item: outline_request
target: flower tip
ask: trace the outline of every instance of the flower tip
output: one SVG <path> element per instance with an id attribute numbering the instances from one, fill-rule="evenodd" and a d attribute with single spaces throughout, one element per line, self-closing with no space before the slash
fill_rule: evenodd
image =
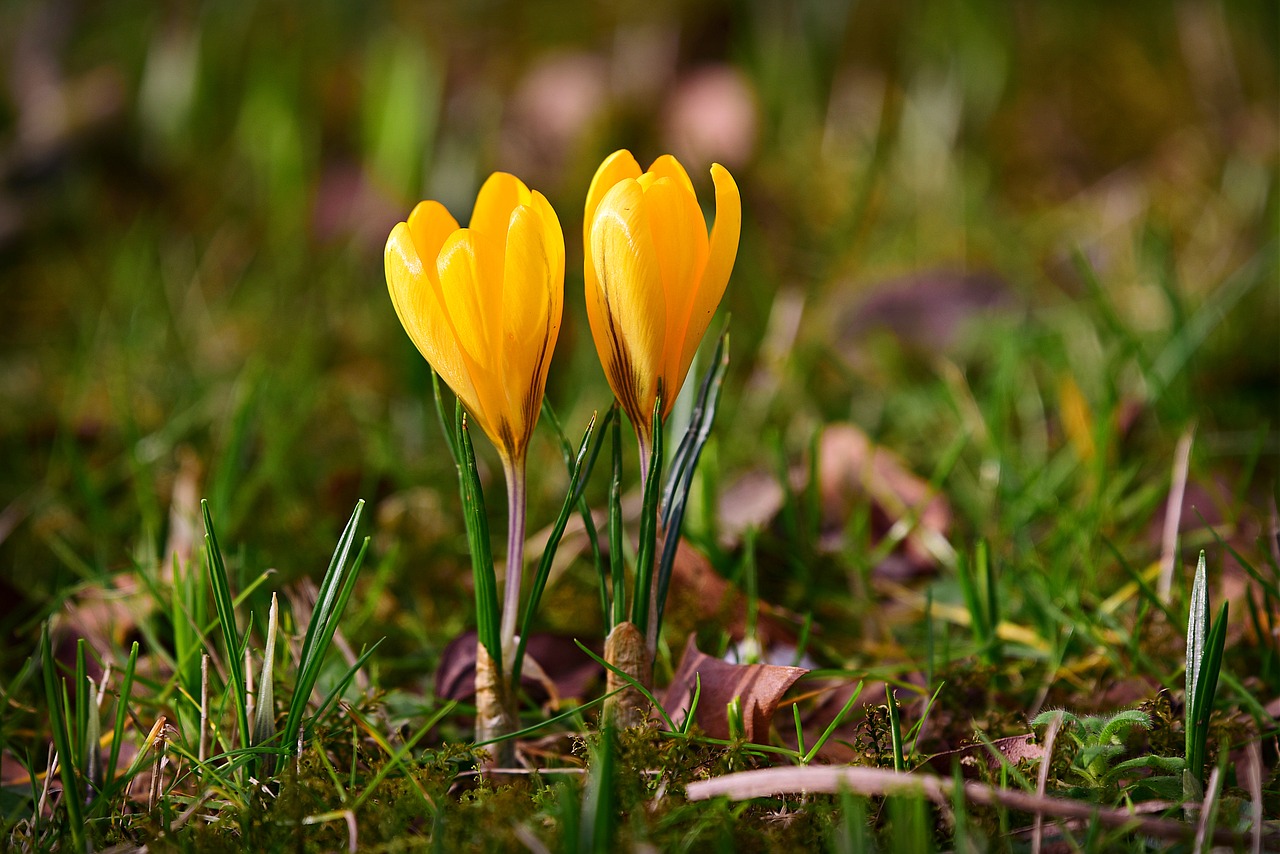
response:
<path id="1" fill-rule="evenodd" d="M 721 189 L 722 181 L 724 182 L 724 188 L 732 188 L 736 193 L 737 189 L 736 181 L 728 169 L 716 161 L 711 166 L 710 171 L 713 181 L 717 189 Z"/>

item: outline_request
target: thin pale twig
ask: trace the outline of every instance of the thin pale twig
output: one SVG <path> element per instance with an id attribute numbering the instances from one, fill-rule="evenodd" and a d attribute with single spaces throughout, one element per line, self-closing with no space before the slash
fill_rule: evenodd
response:
<path id="1" fill-rule="evenodd" d="M 209 728 L 208 724 L 209 714 L 208 673 L 210 658 L 206 652 L 202 655 L 201 666 L 201 693 L 200 716 L 200 728 L 198 742 L 198 758 L 202 767 L 207 757 Z"/>
<path id="2" fill-rule="evenodd" d="M 1261 852 L 1262 831 L 1264 814 L 1262 796 L 1262 760 L 1259 740 L 1255 740 L 1247 744 L 1243 766 L 1244 783 L 1249 795 L 1253 810 L 1251 825 L 1251 838 L 1250 851 L 1254 854 Z"/>
<path id="3" fill-rule="evenodd" d="M 1176 562 L 1177 540 L 1189 468 L 1190 457 L 1196 426 L 1192 424 L 1180 437 L 1176 446 L 1174 464 L 1171 480 L 1171 486 L 1167 502 L 1162 539 L 1161 568 L 1157 591 L 1160 601 L 1167 605 L 1170 600 L 1174 571 Z"/>
<path id="4" fill-rule="evenodd" d="M 41 794 L 38 800 L 35 816 L 39 816 L 43 815 L 49 792 L 51 782 L 57 771 L 57 764 L 59 760 L 58 754 L 51 743 L 48 750 L 48 759 Z"/>
<path id="5" fill-rule="evenodd" d="M 166 740 L 163 731 L 157 738 L 155 756 L 151 781 L 148 793 L 148 812 L 153 811 L 160 793 L 160 783 L 162 775 L 165 755 Z"/>
<path id="6" fill-rule="evenodd" d="M 1211 773 L 1207 786 L 1204 799 L 1200 806 L 1200 812 L 1196 830 L 1193 851 L 1198 852 L 1206 851 L 1206 839 L 1209 826 L 1216 811 L 1220 785 L 1220 769 L 1216 766 Z"/>
<path id="7" fill-rule="evenodd" d="M 726 795 L 735 801 L 798 792 L 837 794 L 842 787 L 863 796 L 918 795 L 938 803 L 950 802 L 954 787 L 953 780 L 932 774 L 902 773 L 880 768 L 807 766 L 795 768 L 781 767 L 752 770 L 689 783 L 685 793 L 691 802 Z M 969 801 L 986 806 L 1002 806 L 1031 814 L 1039 812 L 1052 816 L 1090 820 L 1106 826 L 1126 828 L 1146 835 L 1169 839 L 1189 839 L 1195 837 L 1196 827 L 1173 819 L 1139 816 L 1125 809 L 1109 809 L 1085 802 L 1037 795 L 976 782 L 964 783 L 964 797 Z M 1212 834 L 1214 844 L 1240 845 L 1244 834 L 1218 827 Z M 1280 834 L 1270 834 L 1267 840 L 1280 842 Z"/>
<path id="8" fill-rule="evenodd" d="M 348 833 L 348 842 L 347 849 L 350 854 L 354 854 L 358 849 L 358 825 L 354 811 L 350 809 L 342 809 L 304 817 L 301 823 L 306 826 L 321 824 L 341 818 L 346 822 Z"/>
<path id="9" fill-rule="evenodd" d="M 246 716 L 249 721 L 254 720 L 256 713 L 256 697 L 254 688 L 252 660 L 252 655 L 250 647 L 246 646 L 244 652 L 243 673 Z M 250 746 L 246 744 L 242 746 Z"/>
<path id="10" fill-rule="evenodd" d="M 523 844 L 527 850 L 535 854 L 550 854 L 550 850 L 534 833 L 528 826 L 521 824 L 514 827 L 513 832 L 517 840 Z"/>
<path id="11" fill-rule="evenodd" d="M 1046 795 L 1047 783 L 1057 734 L 1064 719 L 1064 713 L 1060 710 L 1053 714 L 1046 731 L 1044 742 L 1044 749 L 1038 773 L 1036 795 L 1043 799 Z M 1032 854 L 1040 854 L 1042 849 L 1044 813 L 1039 811 L 1035 815 L 1032 843 Z"/>

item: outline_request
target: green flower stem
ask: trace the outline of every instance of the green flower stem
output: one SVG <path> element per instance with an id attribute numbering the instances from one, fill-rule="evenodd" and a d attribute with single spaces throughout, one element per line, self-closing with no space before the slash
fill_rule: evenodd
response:
<path id="1" fill-rule="evenodd" d="M 515 636 L 521 589 L 526 518 L 526 473 L 525 460 L 522 456 L 514 460 L 503 460 L 508 494 L 508 539 L 505 588 L 501 615 L 500 640 L 503 672 L 511 674 L 515 649 Z"/>

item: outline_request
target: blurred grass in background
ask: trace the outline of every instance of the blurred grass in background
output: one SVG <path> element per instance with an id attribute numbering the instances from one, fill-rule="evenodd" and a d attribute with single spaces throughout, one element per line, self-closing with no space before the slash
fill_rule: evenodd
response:
<path id="1" fill-rule="evenodd" d="M 111 3 L 13 2 L 0 7 L 0 318 L 0 627 L 6 668 L 29 653 L 37 624 L 77 586 L 160 561 L 183 544 L 180 489 L 207 497 L 239 580 L 274 566 L 285 580 L 318 574 L 355 499 L 371 500 L 381 571 L 353 630 L 398 637 L 379 658 L 418 679 L 443 638 L 467 626 L 469 577 L 452 473 L 429 402 L 429 371 L 398 325 L 383 282 L 381 245 L 419 198 L 440 198 L 460 220 L 489 171 L 510 170 L 552 199 L 569 242 L 565 320 L 547 391 L 572 434 L 610 400 L 586 328 L 581 292 L 581 206 L 592 171 L 609 150 L 628 146 L 643 163 L 672 150 L 708 199 L 710 162 L 727 164 L 744 190 L 743 244 L 724 305 L 733 320 L 733 366 L 710 463 L 725 479 L 782 452 L 798 461 L 821 423 L 851 419 L 928 474 L 944 449 L 974 429 L 970 401 L 984 424 L 947 484 L 962 541 L 1004 531 L 1026 562 L 1043 542 L 1085 550 L 1051 572 L 1093 571 L 1100 509 L 1086 497 L 1167 475 L 1178 433 L 1197 422 L 1196 469 L 1235 483 L 1256 463 L 1265 477 L 1240 480 L 1274 492 L 1280 309 L 1277 275 L 1277 5 L 1267 2 L 801 2 L 563 4 L 555 2 L 162 4 L 117 0 Z M 531 450 L 533 530 L 550 521 L 565 479 L 555 443 L 542 436 Z M 587 592 L 546 618 L 585 633 L 596 618 Z M 1057 466 L 1072 412 L 1099 449 Z M 833 579 L 775 583 L 769 594 L 793 606 Z M 1113 524 L 1140 531 L 1164 492 L 1154 491 Z"/>

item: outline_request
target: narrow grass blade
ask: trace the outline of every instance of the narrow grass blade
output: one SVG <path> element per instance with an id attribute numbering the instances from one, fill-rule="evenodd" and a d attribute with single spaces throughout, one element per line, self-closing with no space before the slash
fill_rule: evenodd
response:
<path id="1" fill-rule="evenodd" d="M 654 570 L 656 551 L 659 505 L 659 482 L 663 464 L 662 394 L 658 393 L 652 417 L 653 444 L 648 471 L 644 484 L 632 608 L 632 621 L 644 634 L 651 650 L 656 643 L 656 633 L 650 625 L 651 605 L 655 605 Z"/>
<path id="2" fill-rule="evenodd" d="M 1000 640 L 996 628 L 1000 625 L 1001 615 L 996 567 L 990 553 L 989 542 L 984 538 L 979 540 L 975 555 L 975 561 L 979 581 L 982 583 L 985 597 L 986 625 L 989 636 L 986 641 L 985 655 L 988 663 L 995 665 L 1000 657 Z"/>
<path id="3" fill-rule="evenodd" d="M 575 640 L 575 644 L 587 655 L 607 670 L 614 673 L 640 692 L 650 703 L 653 708 L 659 712 L 669 732 L 680 732 L 671 718 L 649 689 L 632 676 L 613 665 L 595 653 L 579 641 Z"/>
<path id="4" fill-rule="evenodd" d="M 1192 585 L 1186 636 L 1185 681 L 1184 705 L 1186 710 L 1185 731 L 1185 755 L 1190 769 L 1194 758 L 1196 734 L 1194 727 L 1195 714 L 1194 710 L 1209 624 L 1209 610 L 1205 554 L 1202 549 L 1200 554 Z M 1198 777 L 1200 772 L 1197 768 L 1193 773 Z"/>
<path id="5" fill-rule="evenodd" d="M 135 640 L 131 647 L 129 658 L 122 677 L 116 703 L 112 742 L 104 779 L 108 785 L 115 779 L 128 710 L 139 651 L 139 643 Z"/>
<path id="6" fill-rule="evenodd" d="M 700 703 L 701 693 L 701 683 L 700 674 L 695 674 L 695 684 L 689 707 L 679 730 L 679 734 L 687 736 L 697 717 L 697 710 Z M 798 721 L 798 706 L 793 704 L 793 710 L 797 710 L 797 723 Z"/>
<path id="7" fill-rule="evenodd" d="M 726 705 L 726 719 L 730 741 L 736 742 L 744 739 L 745 728 L 740 696 L 734 696 Z"/>
<path id="8" fill-rule="evenodd" d="M 841 725 L 860 695 L 863 688 L 863 682 L 860 681 L 840 712 L 831 722 L 818 739 L 803 756 L 801 764 L 808 765 L 832 736 L 837 728 Z"/>
<path id="9" fill-rule="evenodd" d="M 434 404 L 437 416 L 445 441 L 455 465 L 460 465 L 459 450 L 454 430 L 449 429 L 441 388 L 441 384 L 438 374 L 432 369 L 431 374 Z"/>
<path id="10" fill-rule="evenodd" d="M 70 734 L 68 724 L 68 710 L 58 689 L 55 663 L 48 623 L 45 623 L 41 635 L 41 657 L 46 703 L 56 751 L 62 759 L 59 763 L 59 769 L 63 784 L 62 802 L 66 811 L 68 826 L 76 852 L 86 850 L 79 783 L 76 778 L 76 765 L 67 759 L 72 756 Z"/>
<path id="11" fill-rule="evenodd" d="M 901 728 L 900 715 L 895 693 L 890 686 L 886 684 L 886 695 L 890 729 L 890 733 L 895 771 L 902 772 L 907 771 L 903 749 L 903 739 Z"/>
<path id="12" fill-rule="evenodd" d="M 221 628 L 227 653 L 225 665 L 228 674 L 230 699 L 235 713 L 242 745 L 248 746 L 251 742 L 251 732 L 247 710 L 241 650 L 228 578 L 211 517 L 208 501 L 202 499 L 201 506 L 205 528 L 206 560 L 219 624 Z"/>
<path id="13" fill-rule="evenodd" d="M 450 701 L 430 716 L 418 730 L 388 757 L 382 766 L 351 805 L 350 810 L 357 812 L 373 794 L 384 779 L 396 768 L 404 770 L 403 761 L 416 744 L 442 720 L 450 714 L 456 705 L 456 701 Z"/>
<path id="14" fill-rule="evenodd" d="M 320 703 L 312 720 L 319 721 L 342 693 L 354 678 L 356 674 L 367 662 L 382 643 L 381 639 L 360 655 L 341 678 L 336 682 L 333 687 Z"/>
<path id="15" fill-rule="evenodd" d="M 278 620 L 278 605 L 277 596 L 273 593 L 269 612 L 266 642 L 261 670 L 253 725 L 252 744 L 258 746 L 270 741 L 276 736 L 274 685 L 274 657 Z M 273 761 L 268 757 L 261 770 L 263 776 L 270 776 L 273 770 Z"/>
<path id="16" fill-rule="evenodd" d="M 1197 782 L 1202 782 L 1204 765 L 1206 761 L 1210 719 L 1222 665 L 1230 603 L 1224 602 L 1207 635 L 1194 695 L 1188 702 L 1189 714 L 1186 724 L 1188 731 L 1192 733 L 1191 751 L 1187 758 L 1187 769 L 1196 778 Z"/>
<path id="17" fill-rule="evenodd" d="M 500 636 L 500 615 L 496 579 L 491 550 L 486 508 L 473 446 L 465 413 L 460 403 L 455 406 L 455 435 L 459 453 L 458 473 L 465 524 L 471 556 L 476 603 L 478 639 L 488 650 L 500 678 L 503 660 Z"/>
<path id="18" fill-rule="evenodd" d="M 989 566 L 985 541 L 979 540 L 970 557 L 960 559 L 957 573 L 965 603 L 970 615 L 971 628 L 975 644 L 980 651 L 983 659 L 990 663 L 995 634 L 991 611 L 992 588 L 989 582 Z"/>
<path id="19" fill-rule="evenodd" d="M 1132 567 L 1111 539 L 1104 535 L 1101 539 L 1121 568 L 1127 574 L 1141 596 L 1142 600 L 1152 607 L 1158 608 L 1172 626 L 1177 624 L 1177 618 L 1172 608 L 1158 596 L 1156 590 L 1143 578 L 1142 573 Z"/>
<path id="20" fill-rule="evenodd" d="M 557 796 L 552 816 L 563 838 L 559 854 L 582 854 L 589 849 L 583 849 L 581 841 L 581 804 L 576 786 L 566 781 L 557 786 Z"/>
<path id="21" fill-rule="evenodd" d="M 351 563 L 351 552 L 356 540 L 356 534 L 364 505 L 364 500 L 359 500 L 341 535 L 317 594 L 316 604 L 308 624 L 301 651 L 300 670 L 306 671 L 317 664 L 317 660 L 323 656 L 327 642 L 323 637 L 329 629 L 336 628 L 337 605 L 343 588 L 349 585 L 355 574 L 347 571 Z"/>
<path id="22" fill-rule="evenodd" d="M 87 679 L 82 689 L 89 697 L 88 710 L 85 733 L 83 737 L 85 794 L 86 802 L 92 804 L 100 792 L 102 779 L 101 774 L 100 749 L 101 723 L 100 715 L 101 711 L 99 704 L 95 701 L 96 687 L 91 679 Z"/>
<path id="23" fill-rule="evenodd" d="M 174 667 L 179 676 L 179 685 L 193 695 L 197 691 L 200 683 L 200 659 L 205 650 L 205 638 L 202 628 L 208 619 L 207 608 L 207 587 L 193 561 L 184 566 L 175 551 L 172 558 L 172 591 L 166 595 L 171 600 L 170 617 L 173 633 Z M 164 600 L 166 593 L 154 588 L 151 592 L 160 602 Z M 139 573 L 145 578 L 147 574 Z"/>
<path id="24" fill-rule="evenodd" d="M 365 538 L 358 551 L 352 554 L 365 501 L 359 500 L 341 535 L 319 589 L 315 606 L 309 620 L 301 651 L 299 668 L 285 724 L 282 730 L 282 744 L 292 750 L 297 742 L 306 708 L 321 671 L 332 640 L 353 589 L 369 545 L 369 539 Z"/>
<path id="25" fill-rule="evenodd" d="M 1153 360 L 1147 378 L 1151 388 L 1149 398 L 1157 401 L 1187 365 L 1193 355 L 1241 299 L 1261 283 L 1275 282 L 1274 270 L 1280 243 L 1273 239 L 1248 261 L 1239 267 L 1217 287 L 1209 291 L 1205 300 L 1183 326 L 1167 339 L 1163 348 Z"/>
<path id="26" fill-rule="evenodd" d="M 557 550 L 570 516 L 580 495 L 580 486 L 587 473 L 585 467 L 595 423 L 594 414 L 585 431 L 572 467 L 571 476 L 565 499 L 542 554 L 521 622 L 520 635 L 514 657 L 512 671 L 512 686 L 518 686 L 522 667 L 522 662 L 530 628 L 548 579 Z"/>
<path id="27" fill-rule="evenodd" d="M 76 640 L 76 654 L 74 721 L 71 731 L 73 753 L 67 757 L 68 761 L 72 761 L 81 772 L 87 786 L 89 782 L 88 774 L 89 752 L 91 748 L 88 743 L 89 711 L 92 685 L 87 674 L 86 639 L 82 637 Z"/>
<path id="28" fill-rule="evenodd" d="M 603 852 L 612 850 L 617 810 L 615 803 L 616 796 L 614 783 L 616 751 L 614 729 L 606 725 L 602 733 L 598 747 L 594 750 L 583 798 L 579 842 L 579 851 Z"/>
<path id="29" fill-rule="evenodd" d="M 728 359 L 728 333 L 727 328 L 720 336 L 710 364 L 702 379 L 695 404 L 690 416 L 688 429 L 672 455 L 671 464 L 662 496 L 663 518 L 664 526 L 669 524 L 681 482 L 691 477 L 701 446 L 705 443 L 718 402 L 718 397 Z"/>
<path id="30" fill-rule="evenodd" d="M 729 337 L 727 327 L 719 339 L 709 367 L 703 378 L 698 397 L 691 415 L 689 428 L 673 456 L 662 503 L 663 523 L 663 539 L 661 555 L 658 565 L 657 598 L 657 628 L 661 628 L 672 570 L 679 542 L 690 489 L 700 456 L 710 436 L 729 362 Z"/>
<path id="31" fill-rule="evenodd" d="M 855 797 L 847 786 L 841 786 L 838 795 L 838 802 L 840 819 L 833 829 L 834 838 L 832 848 L 840 854 L 869 854 L 876 850 L 869 833 L 866 812 L 866 799 L 862 797 Z"/>
<path id="32" fill-rule="evenodd" d="M 611 595 L 609 585 L 609 572 L 604 562 L 595 521 L 583 493 L 602 449 L 612 421 L 618 412 L 615 405 L 608 410 L 597 432 L 597 437 L 585 464 L 574 499 L 588 539 L 594 566 L 597 572 L 600 600 L 605 623 L 609 623 Z M 548 400 L 544 398 L 543 411 L 559 442 L 566 467 L 572 479 L 577 462 L 572 447 L 555 412 Z M 596 419 L 596 413 L 592 414 L 592 425 Z"/>

